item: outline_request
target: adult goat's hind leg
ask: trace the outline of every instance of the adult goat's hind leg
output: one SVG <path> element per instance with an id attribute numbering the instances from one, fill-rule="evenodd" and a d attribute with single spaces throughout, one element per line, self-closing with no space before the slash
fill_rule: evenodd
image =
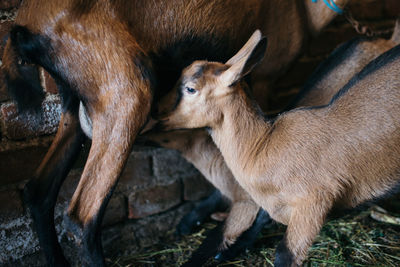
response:
<path id="1" fill-rule="evenodd" d="M 105 208 L 116 184 L 129 155 L 136 136 L 146 120 L 149 112 L 151 99 L 150 95 L 140 98 L 131 93 L 126 89 L 105 98 L 103 98 L 104 103 L 96 103 L 100 106 L 107 108 L 96 113 L 96 105 L 89 106 L 90 113 L 93 125 L 93 133 L 92 144 L 88 158 L 79 184 L 72 198 L 68 211 L 69 222 L 71 227 L 82 229 L 82 239 L 81 241 L 84 264 L 90 266 L 105 266 L 101 243 L 101 223 Z"/>
<path id="2" fill-rule="evenodd" d="M 39 239 L 40 245 L 44 252 L 49 266 L 67 266 L 69 265 L 63 254 L 57 239 L 54 222 L 54 208 L 59 190 L 64 180 L 78 155 L 85 138 L 80 128 L 78 117 L 78 100 L 74 105 L 70 107 L 62 114 L 57 133 L 49 150 L 34 176 L 26 185 L 24 189 L 24 200 L 30 211 Z"/>

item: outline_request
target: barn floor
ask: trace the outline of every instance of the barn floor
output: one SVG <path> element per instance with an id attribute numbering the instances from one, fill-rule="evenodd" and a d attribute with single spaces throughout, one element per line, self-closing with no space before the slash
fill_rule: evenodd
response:
<path id="1" fill-rule="evenodd" d="M 324 226 L 320 234 L 309 251 L 309 257 L 304 266 L 400 266 L 400 226 L 389 222 L 399 223 L 398 214 L 390 212 L 390 216 L 375 212 L 376 208 L 370 208 L 360 212 L 353 212 L 339 219 L 331 220 Z M 188 259 L 192 251 L 196 249 L 205 237 L 205 233 L 217 225 L 212 222 L 207 222 L 196 233 L 179 239 L 171 232 L 167 234 L 165 240 L 152 248 L 133 254 L 125 252 L 126 255 L 107 259 L 108 265 L 113 267 L 144 266 L 179 266 Z M 218 266 L 273 266 L 275 248 L 282 237 L 285 230 L 283 225 L 274 224 L 270 228 L 265 229 L 252 250 L 245 253 L 233 261 L 217 265 Z M 397 205 L 396 211 L 400 210 L 398 201 L 390 203 L 393 208 L 393 203 Z M 379 221 L 372 218 L 375 214 Z M 216 263 L 210 262 L 210 266 Z"/>

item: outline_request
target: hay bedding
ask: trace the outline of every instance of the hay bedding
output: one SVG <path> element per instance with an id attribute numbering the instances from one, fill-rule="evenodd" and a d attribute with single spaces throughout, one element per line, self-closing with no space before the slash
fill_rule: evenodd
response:
<path id="1" fill-rule="evenodd" d="M 388 223 L 400 214 L 386 214 L 379 209 L 369 208 L 368 210 L 352 213 L 338 219 L 331 220 L 325 224 L 321 232 L 310 249 L 304 266 L 391 266 L 395 267 L 400 266 L 400 226 Z M 131 255 L 107 259 L 108 265 L 116 267 L 141 266 L 179 266 L 187 260 L 192 252 L 200 245 L 207 232 L 215 226 L 215 222 L 207 222 L 192 235 L 179 238 L 174 236 L 173 232 L 168 233 L 163 241 L 156 246 Z M 210 261 L 206 266 L 273 266 L 275 248 L 285 232 L 285 227 L 274 223 L 271 227 L 264 229 L 254 248 L 239 256 L 233 261 L 220 264 Z M 378 221 L 370 217 L 372 212 L 373 217 L 377 212 L 384 218 Z M 390 219 L 385 223 L 385 216 Z"/>

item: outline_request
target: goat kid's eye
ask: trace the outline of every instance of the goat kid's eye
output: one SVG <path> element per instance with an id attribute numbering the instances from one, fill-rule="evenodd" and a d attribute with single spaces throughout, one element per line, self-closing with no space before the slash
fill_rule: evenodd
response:
<path id="1" fill-rule="evenodd" d="M 188 94 L 192 95 L 198 92 L 197 91 L 197 90 L 194 89 L 190 87 L 185 87 L 185 92 Z"/>

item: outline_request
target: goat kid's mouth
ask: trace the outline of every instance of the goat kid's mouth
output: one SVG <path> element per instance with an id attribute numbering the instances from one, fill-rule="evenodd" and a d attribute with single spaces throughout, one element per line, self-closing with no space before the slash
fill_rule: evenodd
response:
<path id="1" fill-rule="evenodd" d="M 148 128 L 146 125 L 146 131 L 142 131 L 141 134 L 151 133 L 156 132 L 175 130 L 175 129 L 168 124 L 169 120 L 169 119 L 165 118 L 167 119 L 158 119 L 152 124 L 151 128 Z"/>

